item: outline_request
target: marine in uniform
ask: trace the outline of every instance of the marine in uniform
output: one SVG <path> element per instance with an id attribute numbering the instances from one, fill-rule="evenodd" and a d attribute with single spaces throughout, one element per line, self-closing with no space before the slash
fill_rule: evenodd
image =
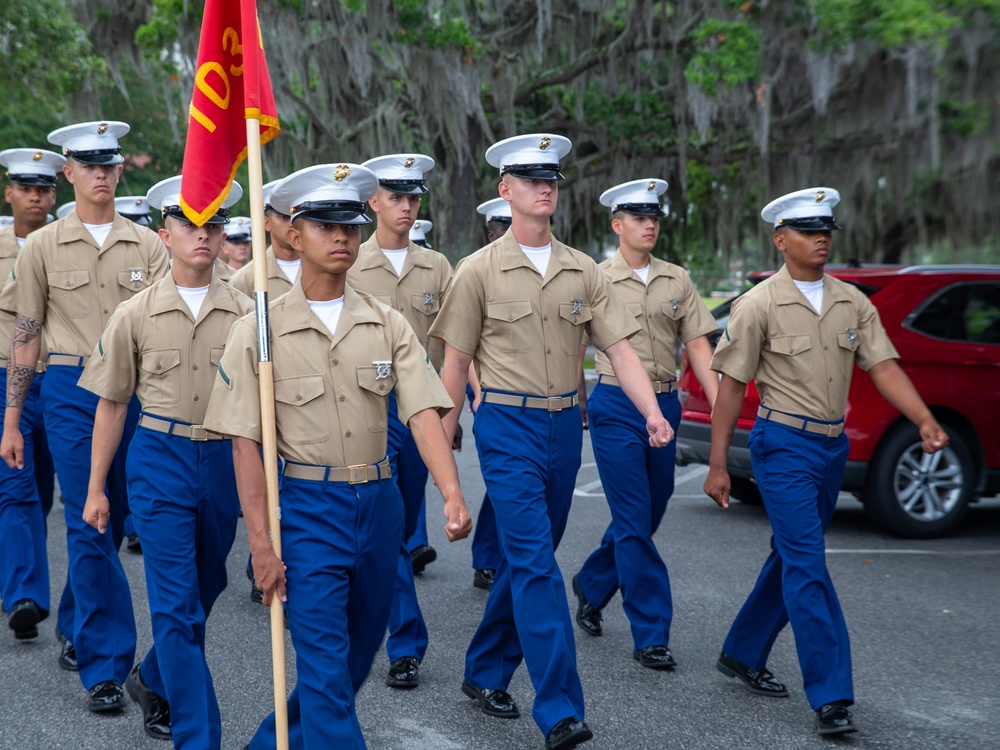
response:
<path id="1" fill-rule="evenodd" d="M 11 468 L 0 461 L 0 594 L 7 612 L 9 626 L 17 640 L 34 639 L 38 634 L 37 624 L 48 616 L 50 609 L 50 588 L 46 546 L 46 518 L 52 506 L 54 490 L 54 471 L 44 428 L 40 394 L 43 375 L 38 372 L 30 386 L 20 420 L 20 427 L 23 443 L 23 468 Z M 54 206 L 57 177 L 66 160 L 61 155 L 45 150 L 16 148 L 0 151 L 0 166 L 5 166 L 10 183 L 3 191 L 13 213 L 12 226 L 0 231 L 0 279 L 9 278 L 17 256 L 28 235 L 46 225 L 49 212 Z M 5 394 L 13 315 L 0 311 L 0 386 Z"/>
<path id="2" fill-rule="evenodd" d="M 595 362 L 598 382 L 588 400 L 589 428 L 597 466 L 613 518 L 599 546 L 588 558 L 572 582 L 578 601 L 576 619 L 583 632 L 597 637 L 603 630 L 601 612 L 620 587 L 633 638 L 633 657 L 644 667 L 666 670 L 677 665 L 668 644 L 673 611 L 668 572 L 653 539 L 674 488 L 676 443 L 658 450 L 650 447 L 643 417 L 619 387 L 606 354 L 597 348 Z M 719 329 L 683 268 L 652 256 L 664 212 L 659 201 L 668 184 L 659 178 L 630 181 L 603 192 L 599 202 L 611 210 L 612 228 L 621 241 L 617 253 L 599 265 L 641 327 L 630 341 L 651 380 L 660 409 L 676 432 L 682 412 L 677 396 L 675 342 L 686 344 L 693 369 L 712 404 L 719 379 L 710 369 L 712 350 L 706 335 Z"/>
<path id="3" fill-rule="evenodd" d="M 560 160 L 571 150 L 570 140 L 555 134 L 515 136 L 490 146 L 485 159 L 500 170 L 499 195 L 512 204 L 512 227 L 504 236 L 464 260 L 430 334 L 446 342 L 443 381 L 456 405 L 463 403 L 469 367 L 474 361 L 483 395 L 475 417 L 476 442 L 485 483 L 495 511 L 504 553 L 486 603 L 483 619 L 468 648 L 462 690 L 489 715 L 515 719 L 520 712 L 506 689 L 523 656 L 536 692 L 533 716 L 550 750 L 572 748 L 594 736 L 585 722 L 583 693 L 577 669 L 573 628 L 563 579 L 554 554 L 566 526 L 582 449 L 582 423 L 576 394 L 579 350 L 586 331 L 608 355 L 625 392 L 640 405 L 653 445 L 666 445 L 674 434 L 659 409 L 647 375 L 627 339 L 638 331 L 637 323 L 592 259 L 551 237 L 550 220 L 557 206 Z M 449 431 L 454 430 L 457 413 L 445 418 Z"/>
<path id="4" fill-rule="evenodd" d="M 728 507 L 730 484 L 726 456 L 748 381 L 754 378 L 762 400 L 749 441 L 753 471 L 772 527 L 771 551 L 755 585 L 729 631 L 716 667 L 757 694 L 784 697 L 789 691 L 767 668 L 766 662 L 773 643 L 786 624 L 791 623 L 806 696 L 816 715 L 816 729 L 822 735 L 852 732 L 857 729 L 848 707 L 854 700 L 848 632 L 834 586 L 826 566 L 824 536 L 836 504 L 849 449 L 843 418 L 854 364 L 867 371 L 885 399 L 918 426 L 925 452 L 932 453 L 947 445 L 948 438 L 895 360 L 898 356 L 871 301 L 860 290 L 823 273 L 838 227 L 832 209 L 840 200 L 836 190 L 820 187 L 793 192 L 767 204 L 760 216 L 774 227 L 773 242 L 785 258 L 781 270 L 737 299 L 711 365 L 721 376 L 713 417 L 710 468 L 703 488 L 721 507 Z"/>
<path id="5" fill-rule="evenodd" d="M 136 637 L 129 585 L 118 556 L 127 501 L 125 482 L 126 445 L 118 450 L 108 476 L 108 495 L 111 506 L 111 534 L 101 535 L 82 520 L 90 472 L 92 431 L 98 398 L 76 384 L 104 328 L 118 304 L 146 288 L 167 273 L 167 251 L 156 234 L 123 218 L 114 211 L 114 193 L 122 167 L 119 140 L 130 129 L 124 122 L 102 121 L 68 126 L 49 133 L 49 141 L 62 147 L 68 163 L 62 169 L 75 190 L 76 207 L 67 217 L 31 233 L 18 256 L 3 307 L 16 316 L 12 336 L 12 356 L 8 364 L 7 405 L 0 453 L 10 467 L 23 465 L 23 441 L 18 426 L 44 338 L 48 351 L 46 373 L 41 391 L 46 432 L 60 480 L 66 520 L 72 607 L 60 605 L 57 630 L 66 640 L 60 662 L 66 668 L 67 649 L 75 648 L 80 679 L 90 694 L 88 706 L 93 711 L 117 710 L 124 705 L 123 683 L 133 665 Z M 139 403 L 133 399 L 126 418 L 125 435 L 134 431 Z"/>
<path id="6" fill-rule="evenodd" d="M 361 246 L 358 259 L 347 274 L 351 288 L 370 294 L 399 312 L 412 327 L 435 369 L 440 367 L 442 349 L 440 343 L 429 341 L 427 334 L 451 283 L 452 268 L 442 253 L 419 247 L 409 240 L 409 233 L 416 221 L 423 195 L 427 192 L 425 173 L 434 167 L 434 159 L 418 154 L 397 154 L 378 157 L 363 163 L 378 176 L 379 187 L 368 203 L 377 216 L 376 232 Z M 426 543 L 425 490 L 428 472 L 412 435 L 399 417 L 394 394 L 389 396 L 389 458 L 405 507 L 404 544 L 401 548 L 395 595 L 389 621 L 389 635 L 386 646 L 390 666 L 386 678 L 387 686 L 399 688 L 414 688 L 419 683 L 419 666 L 427 649 L 428 633 L 417 599 L 413 577 L 436 558 L 436 551 Z"/>
<path id="7" fill-rule="evenodd" d="M 366 678 L 386 629 L 402 541 L 403 505 L 386 457 L 389 392 L 396 391 L 399 418 L 410 427 L 445 501 L 446 533 L 451 540 L 465 537 L 472 527 L 459 486 L 457 470 L 438 413 L 452 406 L 417 337 L 401 314 L 346 283 L 347 270 L 358 256 L 361 224 L 366 222 L 365 201 L 376 192 L 377 180 L 372 171 L 355 164 L 328 164 L 301 170 L 282 180 L 271 193 L 272 206 L 293 217 L 289 240 L 302 258 L 302 273 L 294 288 L 270 306 L 271 350 L 274 376 L 277 448 L 284 461 L 280 488 L 282 561 L 275 556 L 266 529 L 257 366 L 257 329 L 252 315 L 233 325 L 204 425 L 211 430 L 233 436 L 237 477 L 256 578 L 267 603 L 273 594 L 285 601 L 292 642 L 296 652 L 297 684 L 287 703 L 291 748 L 365 748 L 354 705 L 354 695 Z M 250 745 L 254 750 L 275 747 L 274 714 L 262 724 Z"/>
<path id="8" fill-rule="evenodd" d="M 231 217 L 223 247 L 221 257 L 234 273 L 244 267 L 250 262 L 252 253 L 251 238 L 251 218 L 244 216 Z"/>
<path id="9" fill-rule="evenodd" d="M 473 586 L 488 591 L 492 585 L 502 553 L 498 536 L 495 515 L 488 492 L 484 492 L 473 534 L 472 548 Z M 500 197 L 481 203 L 477 208 L 477 213 L 484 217 L 488 245 L 503 236 L 511 225 L 511 211 L 509 202 Z M 469 382 L 467 386 L 467 397 L 474 414 L 481 394 L 474 366 L 469 369 Z"/>
<path id="10" fill-rule="evenodd" d="M 291 217 L 276 211 L 270 203 L 270 192 L 279 181 L 273 181 L 263 186 L 263 194 L 265 205 L 265 229 L 269 234 L 271 242 L 266 251 L 268 286 L 268 299 L 273 300 L 289 291 L 297 279 L 300 271 L 301 261 L 298 255 L 288 242 L 288 231 L 290 227 Z M 253 259 L 233 275 L 229 282 L 232 286 L 252 298 L 255 292 L 253 270 L 254 264 Z"/>
<path id="11" fill-rule="evenodd" d="M 172 253 L 171 273 L 118 307 L 98 342 L 78 384 L 100 397 L 94 420 L 94 444 L 88 496 L 82 517 L 103 535 L 108 527 L 109 503 L 104 491 L 109 468 L 122 440 L 131 441 L 127 466 L 128 491 L 135 525 L 143 541 L 145 569 L 154 645 L 129 674 L 125 688 L 142 709 L 144 732 L 155 739 L 173 739 L 174 747 L 202 750 L 221 748 L 221 717 L 205 653 L 206 620 L 226 584 L 226 558 L 235 537 L 239 508 L 230 441 L 202 427 L 216 372 L 231 325 L 254 307 L 250 299 L 213 276 L 213 265 L 224 238 L 228 209 L 239 200 L 243 190 L 234 182 L 219 212 L 198 228 L 185 217 L 180 205 L 181 177 L 171 177 L 150 188 L 148 202 L 164 216 L 159 236 Z M 123 435 L 125 414 L 134 395 L 143 408 L 135 435 Z"/>

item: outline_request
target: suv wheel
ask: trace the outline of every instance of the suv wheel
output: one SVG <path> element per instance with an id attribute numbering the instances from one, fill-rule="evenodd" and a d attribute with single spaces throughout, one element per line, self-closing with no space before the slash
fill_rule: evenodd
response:
<path id="1" fill-rule="evenodd" d="M 742 503 L 752 505 L 761 505 L 763 502 L 759 488 L 753 480 L 747 477 L 731 476 L 731 483 L 730 496 L 734 498 Z"/>
<path id="2" fill-rule="evenodd" d="M 921 441 L 917 428 L 908 423 L 895 428 L 878 448 L 871 465 L 862 498 L 866 511 L 877 524 L 890 533 L 909 538 L 928 538 L 945 535 L 954 529 L 964 517 L 974 493 L 975 469 L 971 454 L 960 434 L 946 427 L 950 445 L 935 454 L 925 454 L 921 448 Z"/>

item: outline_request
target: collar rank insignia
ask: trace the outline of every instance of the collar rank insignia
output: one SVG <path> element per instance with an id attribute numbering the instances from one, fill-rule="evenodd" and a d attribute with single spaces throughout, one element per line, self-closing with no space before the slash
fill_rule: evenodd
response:
<path id="1" fill-rule="evenodd" d="M 858 337 L 858 333 L 857 328 L 849 328 L 845 330 L 848 334 L 848 340 L 852 345 L 856 341 Z"/>
<path id="2" fill-rule="evenodd" d="M 424 305 L 429 306 L 433 303 L 434 299 L 434 293 L 426 291 L 423 292 L 424 296 Z"/>
<path id="3" fill-rule="evenodd" d="M 572 305 L 571 314 L 575 316 L 581 314 L 582 303 L 583 301 L 579 299 L 572 299 L 571 302 Z"/>
<path id="4" fill-rule="evenodd" d="M 392 360 L 376 360 L 371 363 L 376 366 L 376 381 L 390 379 Z"/>
<path id="5" fill-rule="evenodd" d="M 130 276 L 130 281 L 135 282 L 142 282 L 144 269 L 142 268 L 129 268 Z"/>
<path id="6" fill-rule="evenodd" d="M 673 313 L 677 313 L 679 306 L 680 300 L 676 298 L 670 298 L 671 308 Z"/>

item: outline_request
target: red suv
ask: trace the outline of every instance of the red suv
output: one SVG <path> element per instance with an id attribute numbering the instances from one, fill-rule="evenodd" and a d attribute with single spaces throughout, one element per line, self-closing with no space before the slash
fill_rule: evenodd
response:
<path id="1" fill-rule="evenodd" d="M 856 494 L 875 523 L 890 533 L 912 538 L 940 537 L 954 529 L 975 499 L 1000 493 L 1000 266 L 894 266 L 848 267 L 828 266 L 826 272 L 863 290 L 877 307 L 884 325 L 900 356 L 899 362 L 950 437 L 950 446 L 933 456 L 922 453 L 916 428 L 880 396 L 868 375 L 855 367 L 844 420 L 851 447 L 842 489 Z M 682 353 L 679 392 L 683 409 L 678 438 L 678 464 L 708 463 L 710 445 L 710 410 L 705 395 Z M 728 456 L 733 498 L 746 502 L 759 502 L 747 442 L 760 400 L 754 383 L 749 385 Z M 727 324 L 731 300 L 712 311 L 722 329 Z M 750 279 L 758 282 L 771 274 L 761 272 Z"/>

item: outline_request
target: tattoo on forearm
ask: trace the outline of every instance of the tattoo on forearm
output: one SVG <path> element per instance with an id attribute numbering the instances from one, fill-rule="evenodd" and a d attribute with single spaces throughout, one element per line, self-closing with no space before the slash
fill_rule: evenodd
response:
<path id="1" fill-rule="evenodd" d="M 41 322 L 19 314 L 15 318 L 10 344 L 7 383 L 7 397 L 6 406 L 16 408 L 23 408 L 35 373 L 36 363 L 29 365 L 18 365 L 16 357 L 18 350 L 39 337 L 41 332 Z"/>

